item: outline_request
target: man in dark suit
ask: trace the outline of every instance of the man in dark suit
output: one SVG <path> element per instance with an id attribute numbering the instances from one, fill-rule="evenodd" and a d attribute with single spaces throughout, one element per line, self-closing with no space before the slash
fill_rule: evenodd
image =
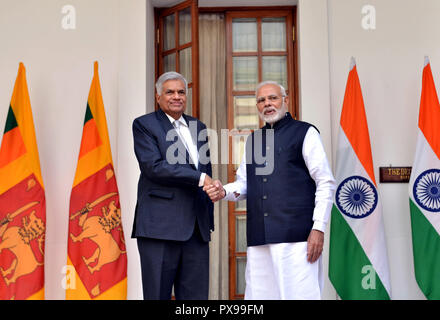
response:
<path id="1" fill-rule="evenodd" d="M 132 238 L 137 238 L 141 264 L 144 299 L 170 299 L 173 285 L 176 300 L 208 299 L 209 277 L 209 247 L 210 233 L 213 229 L 213 205 L 210 199 L 202 190 L 203 186 L 210 185 L 212 172 L 209 156 L 209 148 L 202 148 L 208 152 L 202 153 L 201 147 L 207 143 L 206 134 L 199 134 L 207 127 L 195 118 L 184 114 L 188 89 L 186 79 L 175 71 L 162 74 L 156 84 L 156 100 L 160 107 L 157 111 L 137 118 L 133 123 L 134 148 L 141 172 L 138 185 L 138 195 L 132 234 Z"/>

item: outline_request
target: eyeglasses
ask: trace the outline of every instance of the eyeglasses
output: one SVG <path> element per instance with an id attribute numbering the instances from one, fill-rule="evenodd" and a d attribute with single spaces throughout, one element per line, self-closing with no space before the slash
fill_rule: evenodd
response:
<path id="1" fill-rule="evenodd" d="M 264 104 L 266 101 L 266 99 L 271 102 L 276 103 L 280 98 L 279 96 L 275 95 L 270 95 L 266 97 L 258 97 L 257 100 L 257 104 L 260 105 Z M 284 96 L 283 97 L 284 99 Z"/>

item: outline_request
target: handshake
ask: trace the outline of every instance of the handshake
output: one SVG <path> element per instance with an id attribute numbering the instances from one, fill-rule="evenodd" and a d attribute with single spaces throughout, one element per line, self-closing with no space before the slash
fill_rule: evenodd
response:
<path id="1" fill-rule="evenodd" d="M 226 196 L 226 192 L 220 180 L 212 180 L 212 178 L 207 175 L 206 175 L 204 183 L 203 189 L 210 198 L 213 203 L 222 199 Z"/>

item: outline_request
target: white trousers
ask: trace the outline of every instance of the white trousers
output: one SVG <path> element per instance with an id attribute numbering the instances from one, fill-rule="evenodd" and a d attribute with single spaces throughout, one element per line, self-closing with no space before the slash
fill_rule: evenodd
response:
<path id="1" fill-rule="evenodd" d="M 247 261 L 245 275 L 246 284 L 245 295 L 245 300 L 295 300 L 299 299 L 312 300 L 320 300 L 323 286 L 322 255 L 317 261 L 312 264 L 307 261 L 307 242 L 298 242 L 296 243 L 287 243 L 271 244 L 259 246 L 251 246 L 247 248 Z"/>

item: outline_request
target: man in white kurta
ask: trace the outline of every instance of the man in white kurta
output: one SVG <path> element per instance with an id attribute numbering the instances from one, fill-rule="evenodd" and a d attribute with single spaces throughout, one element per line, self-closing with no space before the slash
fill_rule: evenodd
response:
<path id="1" fill-rule="evenodd" d="M 309 174 L 316 186 L 314 197 L 314 206 L 310 232 L 306 241 L 288 242 L 278 242 L 276 239 L 260 245 L 248 245 L 247 252 L 247 262 L 245 274 L 246 285 L 245 296 L 246 300 L 293 299 L 320 299 L 323 285 L 323 278 L 321 258 L 324 240 L 324 234 L 332 206 L 335 183 L 318 131 L 311 125 L 306 131 L 302 145 L 302 157 Z M 276 127 L 277 123 L 295 120 L 284 118 L 291 117 L 287 110 L 288 98 L 283 87 L 274 82 L 268 81 L 258 85 L 256 94 L 258 111 L 262 119 L 272 128 Z M 246 200 L 248 190 L 246 154 L 244 154 L 237 175 L 236 181 L 228 184 L 223 187 L 217 179 L 212 186 L 204 188 L 213 201 L 221 199 L 232 201 Z M 301 186 L 293 185 L 284 185 L 283 188 L 301 188 Z M 278 183 L 284 184 L 283 177 L 280 177 Z M 254 200 L 248 199 L 248 203 Z"/>

